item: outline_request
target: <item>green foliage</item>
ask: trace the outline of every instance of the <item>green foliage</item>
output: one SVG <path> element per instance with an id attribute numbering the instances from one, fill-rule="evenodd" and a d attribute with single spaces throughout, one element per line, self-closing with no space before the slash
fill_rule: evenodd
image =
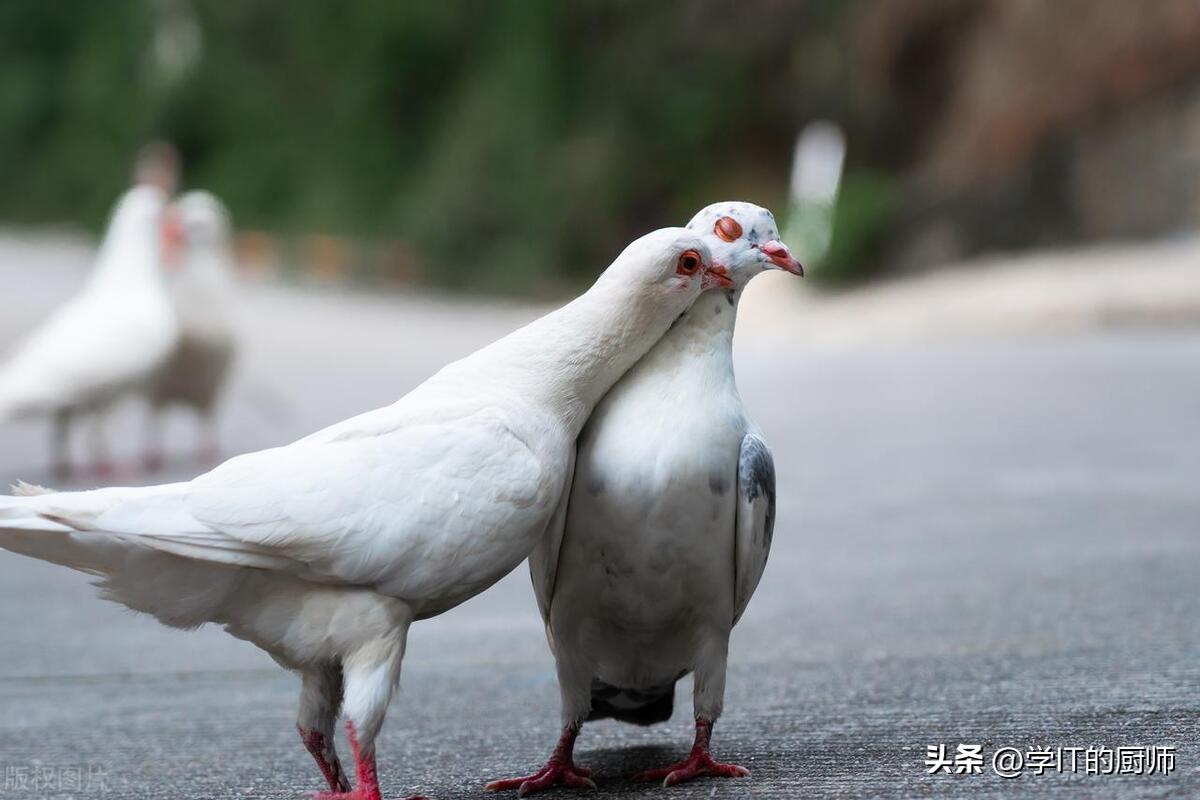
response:
<path id="1" fill-rule="evenodd" d="M 680 223 L 706 203 L 732 194 L 766 203 L 783 195 L 793 136 L 803 117 L 791 104 L 803 103 L 804 82 L 787 68 L 816 27 L 833 24 L 828 3 L 749 1 L 734 8 L 722 0 L 646 4 L 627 0 L 473 0 L 403 3 L 386 0 L 268 2 L 264 0 L 110 0 L 89 3 L 13 0 L 0 5 L 0 217 L 23 222 L 81 220 L 96 227 L 128 178 L 131 156 L 146 139 L 158 136 L 177 143 L 185 162 L 185 185 L 208 188 L 227 200 L 240 226 L 288 234 L 318 230 L 378 242 L 399 238 L 417 251 L 425 280 L 475 290 L 538 290 L 591 277 L 627 240 L 656 226 Z M 198 58 L 177 73 L 160 63 L 164 36 L 181 18 L 199 32 Z"/>
<path id="2" fill-rule="evenodd" d="M 846 285 L 860 282 L 873 276 L 876 263 L 874 249 L 881 241 L 894 217 L 897 208 L 898 194 L 892 180 L 878 173 L 852 171 L 846 174 L 834 209 L 832 238 L 827 254 L 813 274 L 817 280 L 832 285 Z"/>

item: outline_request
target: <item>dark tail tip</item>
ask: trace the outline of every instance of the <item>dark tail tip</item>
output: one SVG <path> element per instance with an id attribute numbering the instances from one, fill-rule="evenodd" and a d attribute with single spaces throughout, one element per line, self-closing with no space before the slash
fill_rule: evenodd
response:
<path id="1" fill-rule="evenodd" d="M 647 726 L 668 721 L 673 714 L 674 694 L 672 685 L 672 690 L 657 696 L 643 704 L 631 708 L 624 704 L 618 705 L 594 694 L 592 698 L 592 709 L 587 719 L 589 721 L 611 718 L 626 723 Z"/>

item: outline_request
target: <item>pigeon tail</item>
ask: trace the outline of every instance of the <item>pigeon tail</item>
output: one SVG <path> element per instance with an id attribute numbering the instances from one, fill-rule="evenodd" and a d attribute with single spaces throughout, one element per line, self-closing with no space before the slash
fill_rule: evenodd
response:
<path id="1" fill-rule="evenodd" d="M 673 713 L 675 682 L 643 690 L 621 688 L 593 679 L 591 694 L 591 711 L 586 721 L 611 718 L 626 723 L 647 726 L 668 721 Z"/>
<path id="2" fill-rule="evenodd" d="M 102 574 L 107 564 L 103 556 L 104 548 L 97 548 L 86 538 L 76 529 L 41 512 L 38 502 L 50 494 L 39 487 L 21 482 L 12 487 L 15 496 L 0 497 L 0 548 L 92 574 Z"/>
<path id="3" fill-rule="evenodd" d="M 117 533 L 89 529 L 79 521 L 91 515 L 81 512 L 85 503 L 98 513 L 113 490 L 75 493 L 57 493 L 22 482 L 13 487 L 14 496 L 0 496 L 0 548 L 95 576 L 101 597 L 152 616 L 168 626 L 192 630 L 210 620 L 223 618 L 229 600 L 235 596 L 245 571 L 234 567 L 197 561 L 149 547 L 139 540 Z"/>
<path id="4" fill-rule="evenodd" d="M 18 480 L 16 484 L 13 484 L 10 488 L 13 496 L 24 497 L 41 495 L 53 493 L 55 490 L 50 489 L 37 485 L 28 483 L 22 480 Z"/>

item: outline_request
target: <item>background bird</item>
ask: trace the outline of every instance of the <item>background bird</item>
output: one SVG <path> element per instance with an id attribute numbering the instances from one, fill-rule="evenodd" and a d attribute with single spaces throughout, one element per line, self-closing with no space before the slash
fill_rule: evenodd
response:
<path id="1" fill-rule="evenodd" d="M 142 391 L 175 346 L 178 327 L 162 274 L 163 259 L 170 259 L 178 237 L 178 224 L 166 207 L 166 195 L 157 187 L 145 185 L 128 190 L 116 205 L 91 274 L 80 291 L 18 345 L 0 371 L 0 422 L 27 416 L 49 416 L 53 419 L 52 460 L 55 472 L 64 477 L 70 472 L 69 437 L 71 419 L 82 413 L 92 414 L 92 454 L 96 471 L 105 476 L 114 470 L 104 431 L 105 412 L 122 397 Z"/>
<path id="2" fill-rule="evenodd" d="M 187 483 L 57 494 L 19 486 L 21 496 L 0 499 L 0 547 L 96 574 L 104 596 L 182 629 L 213 622 L 268 652 L 279 663 L 302 674 L 299 732 L 329 783 L 332 798 L 380 800 L 374 744 L 398 678 L 410 623 L 434 616 L 484 590 L 525 559 L 564 502 L 578 434 L 600 397 L 656 342 L 710 281 L 733 284 L 714 266 L 700 237 L 683 229 L 664 229 L 633 242 L 583 296 L 444 369 L 390 406 L 349 419 L 282 448 L 240 456 Z M 358 778 L 353 794 L 334 750 L 332 725 L 343 709 Z"/>
<path id="3" fill-rule="evenodd" d="M 530 559 L 533 583 L 555 660 L 562 698 L 563 732 L 549 763 L 533 776 L 491 782 L 489 791 L 517 788 L 522 795 L 560 783 L 577 787 L 592 787 L 587 771 L 573 765 L 573 744 L 584 720 L 608 717 L 644 725 L 671 717 L 676 680 L 695 672 L 696 739 L 688 760 L 641 775 L 672 784 L 701 775 L 747 776 L 744 767 L 714 762 L 709 752 L 711 729 L 722 710 L 729 635 L 759 581 L 767 559 L 775 513 L 774 467 L 769 449 L 743 409 L 733 371 L 732 344 L 738 300 L 748 281 L 768 268 L 804 274 L 780 240 L 770 211 L 747 203 L 723 202 L 704 208 L 687 226 L 705 237 L 717 260 L 729 265 L 735 285 L 727 290 L 706 292 L 649 353 L 603 398 L 581 435 L 566 519 L 536 548 Z"/>
<path id="4" fill-rule="evenodd" d="M 201 430 L 195 458 L 202 463 L 216 463 L 220 451 L 216 420 L 217 407 L 235 360 L 238 342 L 236 273 L 231 245 L 231 222 L 225 206 L 209 192 L 191 191 L 174 203 L 183 232 L 182 257 L 169 277 L 169 288 L 179 325 L 179 338 L 173 351 L 150 385 L 147 398 L 149 407 L 143 463 L 149 470 L 160 468 L 163 462 L 162 415 L 171 405 L 182 405 L 196 414 Z"/>

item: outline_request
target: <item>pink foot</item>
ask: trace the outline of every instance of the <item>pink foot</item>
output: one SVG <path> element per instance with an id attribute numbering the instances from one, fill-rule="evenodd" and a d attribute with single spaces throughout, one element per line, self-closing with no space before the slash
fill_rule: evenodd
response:
<path id="1" fill-rule="evenodd" d="M 361 794 L 357 789 L 350 792 L 321 792 L 313 793 L 309 795 L 313 800 L 377 800 L 381 797 L 378 793 L 372 794 Z M 417 795 L 413 795 L 405 800 L 429 800 L 425 796 Z"/>
<path id="2" fill-rule="evenodd" d="M 556 785 L 562 785 L 572 788 L 590 790 L 596 789 L 596 784 L 590 778 L 591 771 L 587 769 L 565 764 L 558 764 L 551 762 L 546 765 L 538 772 L 530 776 L 492 781 L 485 786 L 485 791 L 496 792 L 516 789 L 519 797 L 546 790 Z"/>
<path id="3" fill-rule="evenodd" d="M 138 473 L 137 469 L 128 465 L 122 465 L 115 461 L 105 459 L 96 461 L 91 466 L 90 477 L 105 483 L 110 483 L 120 480 L 125 480 L 137 477 Z"/>
<path id="4" fill-rule="evenodd" d="M 320 731 L 302 727 L 298 725 L 297 729 L 306 748 L 313 757 L 326 780 L 331 791 L 337 793 L 348 794 L 351 789 L 349 782 L 344 773 L 331 739 Z"/>
<path id="5" fill-rule="evenodd" d="M 573 724 L 565 727 L 558 743 L 546 765 L 536 773 L 530 776 L 492 781 L 485 786 L 485 791 L 494 792 L 516 789 L 519 797 L 546 790 L 556 785 L 563 785 L 570 788 L 589 790 L 596 790 L 596 784 L 590 778 L 591 770 L 583 767 L 576 767 L 573 762 L 573 747 L 579 731 L 579 724 Z"/>
<path id="6" fill-rule="evenodd" d="M 348 721 L 346 727 L 356 766 L 357 778 L 357 785 L 353 791 L 343 791 L 338 788 L 331 792 L 320 792 L 313 795 L 314 800 L 382 800 L 379 786 L 374 753 L 361 751 L 354 723 Z M 427 800 L 423 796 L 415 795 L 407 800 Z"/>
<path id="7" fill-rule="evenodd" d="M 645 771 L 635 778 L 640 781 L 662 781 L 664 786 L 670 786 L 703 776 L 720 777 L 745 777 L 750 775 L 750 771 L 740 765 L 715 762 L 710 753 L 710 742 L 713 722 L 697 717 L 695 743 L 689 756 L 686 760 L 670 766 Z"/>

